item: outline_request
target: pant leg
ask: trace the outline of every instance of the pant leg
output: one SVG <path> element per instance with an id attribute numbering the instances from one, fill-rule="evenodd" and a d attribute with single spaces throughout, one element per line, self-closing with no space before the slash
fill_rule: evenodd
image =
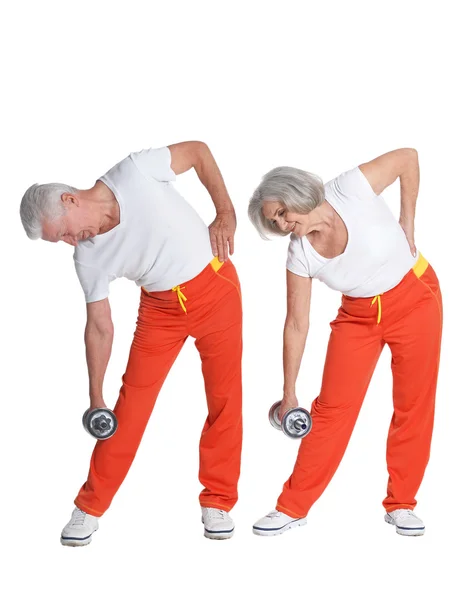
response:
<path id="1" fill-rule="evenodd" d="M 242 312 L 239 281 L 234 267 L 228 260 L 217 273 L 204 299 L 203 313 L 194 329 L 195 344 L 200 354 L 208 408 L 208 415 L 201 435 L 199 452 L 200 452 L 199 478 L 204 488 L 199 497 L 201 506 L 219 508 L 229 511 L 235 504 L 238 498 L 237 486 L 240 473 L 242 438 L 242 382 L 241 369 L 242 347 Z"/>
<path id="2" fill-rule="evenodd" d="M 416 505 L 415 496 L 421 484 L 429 458 L 433 426 L 435 400 L 439 363 L 442 323 L 442 305 L 440 289 L 437 278 L 430 265 L 425 272 L 409 290 L 405 296 L 397 300 L 399 310 L 402 302 L 406 309 L 404 316 L 386 330 L 386 340 L 392 352 L 393 394 L 394 411 L 389 430 L 387 445 L 387 464 L 389 475 L 386 497 L 383 502 L 385 509 L 389 512 L 399 508 L 413 509 Z"/>
<path id="3" fill-rule="evenodd" d="M 304 517 L 326 488 L 334 474 L 344 454 L 374 370 L 383 347 L 381 327 L 376 325 L 376 312 L 372 311 L 369 299 L 349 299 L 344 296 L 342 306 L 335 321 L 331 323 L 332 330 L 329 341 L 320 394 L 312 404 L 311 414 L 313 421 L 312 430 L 301 442 L 295 466 L 291 476 L 285 484 L 277 503 L 277 509 L 292 517 Z"/>
<path id="4" fill-rule="evenodd" d="M 113 498 L 127 474 L 135 456 L 159 392 L 166 377 L 186 338 L 185 316 L 177 303 L 172 312 L 159 310 L 150 304 L 152 299 L 142 296 L 138 321 L 120 394 L 114 411 L 118 421 L 118 428 L 114 436 L 106 440 L 98 441 L 93 452 L 87 481 L 81 488 L 75 500 L 76 507 L 94 516 L 101 516 L 109 507 Z"/>

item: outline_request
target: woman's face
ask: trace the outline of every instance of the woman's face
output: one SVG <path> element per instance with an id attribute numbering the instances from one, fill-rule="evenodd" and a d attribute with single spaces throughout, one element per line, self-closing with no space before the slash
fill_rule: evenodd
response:
<path id="1" fill-rule="evenodd" d="M 294 212 L 289 212 L 281 202 L 277 201 L 265 201 L 262 208 L 262 212 L 265 218 L 272 222 L 275 222 L 276 226 L 282 231 L 286 233 L 294 233 L 300 237 L 304 236 L 307 232 L 309 215 L 306 215 Z"/>

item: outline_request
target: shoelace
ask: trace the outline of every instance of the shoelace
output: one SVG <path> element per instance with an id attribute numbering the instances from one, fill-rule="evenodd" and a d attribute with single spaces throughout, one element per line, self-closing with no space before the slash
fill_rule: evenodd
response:
<path id="1" fill-rule="evenodd" d="M 208 516 L 221 519 L 221 520 L 225 520 L 226 518 L 225 512 L 224 510 L 208 508 L 206 510 Z"/>
<path id="2" fill-rule="evenodd" d="M 267 514 L 266 516 L 271 519 L 276 518 L 280 516 L 280 512 L 276 510 L 274 510 Z"/>
<path id="3" fill-rule="evenodd" d="M 79 527 L 83 526 L 85 521 L 86 513 L 78 509 L 74 515 L 73 518 L 71 525 Z"/>
<path id="4" fill-rule="evenodd" d="M 417 518 L 413 511 L 409 509 L 401 509 L 401 512 L 396 516 L 396 520 L 404 520 L 410 517 L 412 517 Z"/>

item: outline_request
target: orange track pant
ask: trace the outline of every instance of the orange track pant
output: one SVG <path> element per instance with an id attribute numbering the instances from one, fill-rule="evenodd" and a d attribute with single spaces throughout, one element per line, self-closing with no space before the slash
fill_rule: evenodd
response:
<path id="1" fill-rule="evenodd" d="M 200 495 L 200 505 L 230 510 L 237 501 L 237 483 L 239 478 L 242 437 L 242 398 L 241 375 L 242 339 L 242 315 L 240 285 L 235 268 L 230 260 L 222 264 L 215 258 L 197 277 L 170 291 L 149 293 L 142 290 L 137 325 L 118 401 L 114 411 L 118 420 L 118 428 L 114 436 L 106 440 L 98 441 L 92 454 L 88 478 L 75 500 L 76 506 L 87 513 L 99 517 L 106 511 L 131 466 L 159 392 L 166 377 L 188 336 L 195 338 L 195 344 L 200 354 L 208 408 L 208 414 L 200 440 L 199 478 L 204 488 Z"/>
<path id="2" fill-rule="evenodd" d="M 312 404 L 313 427 L 309 435 L 302 440 L 293 473 L 285 484 L 276 508 L 292 517 L 304 517 L 331 480 L 344 454 L 375 367 L 385 343 L 389 345 L 392 354 L 393 394 L 394 411 L 389 430 L 387 445 L 387 466 L 389 475 L 386 498 L 382 502 L 387 512 L 400 508 L 414 509 L 416 503 L 415 496 L 421 483 L 429 457 L 433 425 L 436 386 L 438 373 L 442 323 L 442 305 L 440 289 L 436 274 L 424 258 L 420 256 L 415 266 L 394 289 L 374 298 L 354 298 L 344 296 L 337 317 L 331 324 L 331 330 L 320 395 Z"/>

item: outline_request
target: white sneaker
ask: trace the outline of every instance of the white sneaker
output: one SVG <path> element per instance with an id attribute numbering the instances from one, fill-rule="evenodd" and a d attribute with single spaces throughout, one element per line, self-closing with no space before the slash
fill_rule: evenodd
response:
<path id="1" fill-rule="evenodd" d="M 272 536 L 281 534 L 292 528 L 301 526 L 306 524 L 307 522 L 306 518 L 294 518 L 276 510 L 275 510 L 256 522 L 253 526 L 253 534 L 264 536 Z"/>
<path id="2" fill-rule="evenodd" d="M 234 523 L 227 511 L 214 508 L 202 507 L 202 522 L 204 525 L 204 536 L 210 539 L 226 539 L 231 538 L 234 532 Z"/>
<path id="3" fill-rule="evenodd" d="M 68 546 L 83 546 L 89 544 L 91 541 L 93 533 L 98 530 L 98 518 L 88 514 L 77 508 L 74 508 L 71 519 L 61 532 L 61 544 Z"/>
<path id="4" fill-rule="evenodd" d="M 396 532 L 401 535 L 412 536 L 419 536 L 425 534 L 425 526 L 421 519 L 419 519 L 410 509 L 399 509 L 386 513 L 385 520 L 388 523 L 396 526 Z"/>

